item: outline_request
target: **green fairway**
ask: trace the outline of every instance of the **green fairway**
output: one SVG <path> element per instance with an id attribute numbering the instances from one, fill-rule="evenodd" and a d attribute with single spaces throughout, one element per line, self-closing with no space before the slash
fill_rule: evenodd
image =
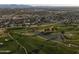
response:
<path id="1" fill-rule="evenodd" d="M 73 25 L 64 26 L 66 25 L 58 24 L 60 25 L 56 24 L 51 24 L 47 25 L 49 24 L 43 24 L 45 25 L 41 25 L 36 27 L 33 26 L 32 28 L 32 26 L 28 28 L 28 27 L 23 28 L 25 27 L 20 28 L 22 27 L 18 28 L 11 28 L 7 29 L 7 30 L 9 34 L 9 36 L 7 33 L 7 37 L 1 37 L 0 40 L 1 43 L 4 43 L 2 47 L 1 46 L 0 51 L 4 50 L 8 50 L 11 51 L 6 53 L 14 53 L 19 54 L 17 53 L 23 54 L 21 53 L 25 54 L 26 53 L 31 54 L 35 53 L 38 54 L 42 54 L 40 53 L 45 54 L 43 53 L 49 54 L 56 53 L 54 54 L 60 53 L 58 54 L 62 53 L 60 54 L 65 53 L 79 53 L 79 35 L 78 26 L 77 24 L 75 28 Z M 57 28 L 56 30 L 46 34 L 41 34 L 39 35 L 40 32 L 42 32 L 40 31 L 46 29 L 47 28 Z M 64 42 L 60 36 L 62 31 L 66 32 L 63 34 L 67 37 L 65 39 L 64 37 Z M 38 28 L 33 31 L 31 30 L 34 28 Z M 57 37 L 54 37 L 55 36 Z M 61 38 L 58 38 L 59 37 Z M 9 41 L 6 41 L 7 40 Z"/>

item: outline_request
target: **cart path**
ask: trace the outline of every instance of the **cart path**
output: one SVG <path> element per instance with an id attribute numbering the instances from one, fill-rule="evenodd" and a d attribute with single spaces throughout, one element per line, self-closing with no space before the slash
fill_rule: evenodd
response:
<path id="1" fill-rule="evenodd" d="M 12 39 L 20 46 L 23 48 L 26 54 L 28 53 L 25 47 L 22 45 L 16 40 L 14 38 L 9 32 L 8 35 L 11 39 Z"/>
<path id="2" fill-rule="evenodd" d="M 51 40 L 51 38 L 45 35 L 36 34 L 38 35 L 42 38 L 46 40 L 46 41 L 50 41 L 50 40 L 57 43 L 62 44 L 67 47 L 71 46 L 78 47 L 79 47 L 79 45 L 73 44 L 66 44 L 61 41 L 57 40 Z M 79 41 L 79 40 L 66 40 L 69 41 Z M 50 35 L 49 34 L 49 36 L 50 36 Z M 53 36 L 53 35 L 52 34 L 52 36 Z"/>

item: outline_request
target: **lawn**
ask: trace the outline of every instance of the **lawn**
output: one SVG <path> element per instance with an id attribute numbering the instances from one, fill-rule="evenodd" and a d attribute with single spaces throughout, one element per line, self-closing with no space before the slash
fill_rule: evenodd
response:
<path id="1" fill-rule="evenodd" d="M 44 53 L 49 54 L 58 54 L 56 53 L 60 54 L 65 53 L 71 54 L 69 53 L 79 53 L 79 30 L 78 25 L 74 26 L 76 25 L 66 25 L 68 26 L 60 24 L 59 25 L 57 24 L 51 24 L 47 25 L 49 24 L 44 25 L 46 24 L 35 27 L 34 26 L 32 27 L 31 27 L 27 28 L 29 27 L 23 28 L 25 27 L 21 28 L 9 28 L 8 31 L 13 38 L 14 40 L 12 40 L 12 38 L 8 36 L 6 37 L 2 37 L 0 38 L 0 42 L 3 42 L 4 44 L 4 46 L 0 48 L 0 50 L 8 50 L 13 51 L 10 53 L 19 53 L 17 54 L 23 53 L 24 54 L 25 53 L 24 49 L 15 42 L 15 40 L 24 47 L 27 51 L 28 54 L 34 54 L 32 53 L 41 54 L 46 54 Z M 43 30 L 47 28 L 50 28 L 53 27 L 57 28 L 56 31 L 52 32 L 47 35 L 48 34 L 44 35 L 47 36 L 51 37 L 48 35 L 55 36 L 53 34 L 61 33 L 62 31 L 66 32 L 64 33 L 66 37 L 69 37 L 64 39 L 66 40 L 64 41 L 56 40 L 57 38 L 53 40 L 53 38 L 50 39 L 52 40 L 49 40 L 46 38 L 37 34 L 35 31 L 32 31 L 32 28 L 36 28 L 36 31 L 39 30 L 38 32 L 41 32 L 39 31 Z M 5 39 L 9 39 L 9 41 L 5 41 Z M 29 35 L 26 35 L 27 34 Z"/>

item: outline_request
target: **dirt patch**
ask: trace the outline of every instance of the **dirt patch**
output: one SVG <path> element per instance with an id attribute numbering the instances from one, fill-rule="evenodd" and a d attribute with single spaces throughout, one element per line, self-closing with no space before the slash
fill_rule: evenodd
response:
<path id="1" fill-rule="evenodd" d="M 6 37 L 7 35 L 7 34 L 6 32 L 5 34 L 6 30 L 5 28 L 0 28 L 0 37 Z"/>

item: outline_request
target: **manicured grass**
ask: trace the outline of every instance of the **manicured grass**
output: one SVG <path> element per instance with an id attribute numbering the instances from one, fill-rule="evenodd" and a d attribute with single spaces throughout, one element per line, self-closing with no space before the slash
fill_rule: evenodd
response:
<path id="1" fill-rule="evenodd" d="M 79 40 L 78 42 L 79 38 L 79 29 L 78 31 L 79 28 L 77 26 L 79 25 L 74 26 L 76 25 L 69 25 L 55 24 L 51 24 L 47 25 L 49 24 L 43 24 L 45 25 L 41 25 L 36 27 L 35 26 L 36 30 L 41 30 L 46 28 L 55 27 L 58 29 L 54 32 L 52 32 L 53 34 L 56 33 L 62 33 L 60 32 L 65 31 L 65 35 L 70 39 L 66 39 L 66 41 L 62 42 L 64 41 L 52 40 L 46 41 L 46 38 L 45 38 L 41 36 L 35 34 L 37 33 L 30 31 L 33 29 L 30 29 L 35 27 L 23 28 L 11 28 L 10 27 L 9 32 L 15 40 L 17 40 L 21 45 L 25 47 L 28 53 L 47 53 L 45 54 L 50 53 L 48 54 L 57 53 L 55 54 L 60 53 L 58 54 L 63 53 L 79 53 L 78 50 L 79 52 L 79 46 L 78 48 L 79 44 Z M 11 38 L 10 37 L 2 37 L 4 38 L 0 38 L 0 42 L 3 42 L 5 43 L 6 46 L 2 48 L 0 48 L 0 50 L 3 49 L 8 49 L 14 51 L 14 53 L 25 53 L 23 48 L 18 48 L 18 46 L 16 42 L 14 41 L 5 42 L 4 41 L 5 38 L 9 38 L 11 41 Z M 32 33 L 35 35 L 22 35 L 22 33 L 27 33 L 28 31 L 28 33 Z M 69 48 L 68 44 L 71 44 L 76 46 L 70 46 Z M 72 36 L 69 36 L 69 34 L 72 34 Z"/>
<path id="2" fill-rule="evenodd" d="M 37 48 L 39 49 L 42 44 L 43 46 L 39 51 L 39 53 L 77 53 L 77 50 L 79 50 L 72 47 L 68 47 L 63 44 L 65 43 L 61 44 L 56 42 L 50 41 L 46 41 L 38 36 L 26 36 L 14 33 L 11 33 L 11 34 L 17 41 L 18 39 L 18 43 L 19 41 L 25 48 L 26 46 L 27 51 L 32 53 L 32 49 L 33 50 Z M 62 42 L 61 41 L 61 43 L 62 43 Z M 72 50 L 72 48 L 73 48 L 73 49 Z M 75 49 L 75 50 L 74 51 L 74 49 Z"/>
<path id="3" fill-rule="evenodd" d="M 4 46 L 0 48 L 0 52 L 2 50 L 9 50 L 13 52 L 11 53 L 15 53 L 15 51 L 16 51 L 18 47 L 17 43 L 10 38 L 8 37 L 2 37 L 1 39 L 0 37 L 0 42 L 5 43 L 2 45 Z M 5 41 L 5 39 L 9 39 L 9 41 Z"/>

